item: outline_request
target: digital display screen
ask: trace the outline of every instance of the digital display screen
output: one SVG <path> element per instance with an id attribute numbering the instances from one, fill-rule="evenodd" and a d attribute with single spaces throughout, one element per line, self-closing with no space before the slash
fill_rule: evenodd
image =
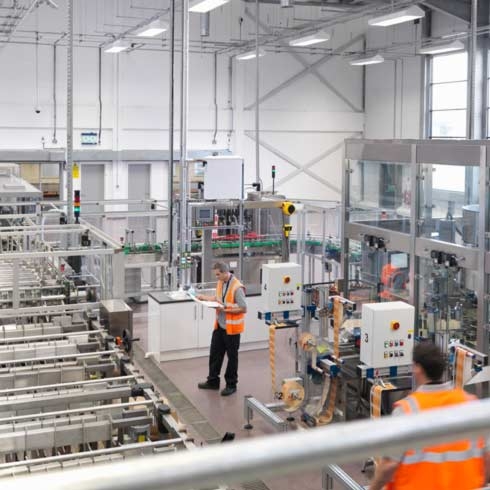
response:
<path id="1" fill-rule="evenodd" d="M 390 257 L 390 262 L 393 267 L 399 268 L 401 269 L 408 268 L 408 254 L 404 253 L 392 253 Z"/>
<path id="2" fill-rule="evenodd" d="M 212 208 L 200 208 L 202 209 L 198 209 L 198 219 L 201 221 L 212 221 L 213 219 L 213 212 Z"/>

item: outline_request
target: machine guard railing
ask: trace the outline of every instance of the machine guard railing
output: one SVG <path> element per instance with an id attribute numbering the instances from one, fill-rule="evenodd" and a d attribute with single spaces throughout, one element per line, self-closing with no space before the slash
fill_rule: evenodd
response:
<path id="1" fill-rule="evenodd" d="M 113 490 L 116 476 L 118 490 L 163 490 L 167 489 L 178 490 L 201 488 L 248 481 L 254 478 L 266 478 L 343 463 L 362 460 L 372 456 L 402 452 L 409 448 L 418 449 L 428 444 L 441 443 L 462 437 L 466 438 L 480 436 L 490 430 L 490 398 L 482 401 L 475 401 L 468 405 L 428 411 L 414 415 L 337 424 L 305 431 L 297 431 L 217 446 L 210 446 L 205 449 L 150 456 L 130 465 L 129 461 L 112 463 L 110 467 L 105 464 L 38 476 L 34 480 L 29 476 L 2 482 L 2 490 L 13 490 L 35 486 L 37 490 L 63 490 L 67 488 L 75 490 Z"/>

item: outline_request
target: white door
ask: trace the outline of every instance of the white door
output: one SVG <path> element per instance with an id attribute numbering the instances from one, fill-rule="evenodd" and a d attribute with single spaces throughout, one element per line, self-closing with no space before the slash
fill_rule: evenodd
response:
<path id="1" fill-rule="evenodd" d="M 104 173 L 105 165 L 103 164 L 82 163 L 81 168 L 81 217 L 97 226 L 101 226 L 102 218 L 86 216 L 84 214 L 95 212 L 103 212 L 105 206 L 101 205 L 84 204 L 88 201 L 100 201 L 104 199 Z"/>
<path id="2" fill-rule="evenodd" d="M 150 164 L 128 164 L 128 198 L 132 200 L 150 199 L 150 176 L 151 168 Z M 130 217 L 128 220 L 128 228 L 134 231 L 134 239 L 136 243 L 144 243 L 146 238 L 145 231 L 150 226 L 149 217 Z M 149 211 L 149 204 L 131 204 L 127 207 L 129 211 Z"/>

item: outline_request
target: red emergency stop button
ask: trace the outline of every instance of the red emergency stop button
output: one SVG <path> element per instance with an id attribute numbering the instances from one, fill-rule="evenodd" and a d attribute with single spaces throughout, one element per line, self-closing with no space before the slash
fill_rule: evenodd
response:
<path id="1" fill-rule="evenodd" d="M 397 321 L 392 321 L 391 324 L 391 329 L 394 330 L 398 330 L 400 327 L 400 323 Z"/>
<path id="2" fill-rule="evenodd" d="M 289 276 L 284 276 L 283 280 L 285 284 L 289 284 L 291 279 L 291 277 Z"/>

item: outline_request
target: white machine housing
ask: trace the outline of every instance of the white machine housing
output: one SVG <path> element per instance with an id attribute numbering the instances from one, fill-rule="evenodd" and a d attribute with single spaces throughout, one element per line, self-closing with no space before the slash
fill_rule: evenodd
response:
<path id="1" fill-rule="evenodd" d="M 242 157 L 238 156 L 210 156 L 205 158 L 204 173 L 204 199 L 207 200 L 233 199 L 240 200 L 244 198 L 244 161 Z"/>
<path id="2" fill-rule="evenodd" d="M 414 341 L 414 307 L 402 301 L 362 304 L 360 358 L 361 362 L 373 368 L 380 368 L 396 366 L 403 366 L 411 364 Z"/>
<path id="3" fill-rule="evenodd" d="M 262 288 L 263 312 L 280 312 L 297 310 L 301 308 L 301 266 L 294 263 L 274 263 L 272 264 L 264 264 L 262 267 Z"/>

